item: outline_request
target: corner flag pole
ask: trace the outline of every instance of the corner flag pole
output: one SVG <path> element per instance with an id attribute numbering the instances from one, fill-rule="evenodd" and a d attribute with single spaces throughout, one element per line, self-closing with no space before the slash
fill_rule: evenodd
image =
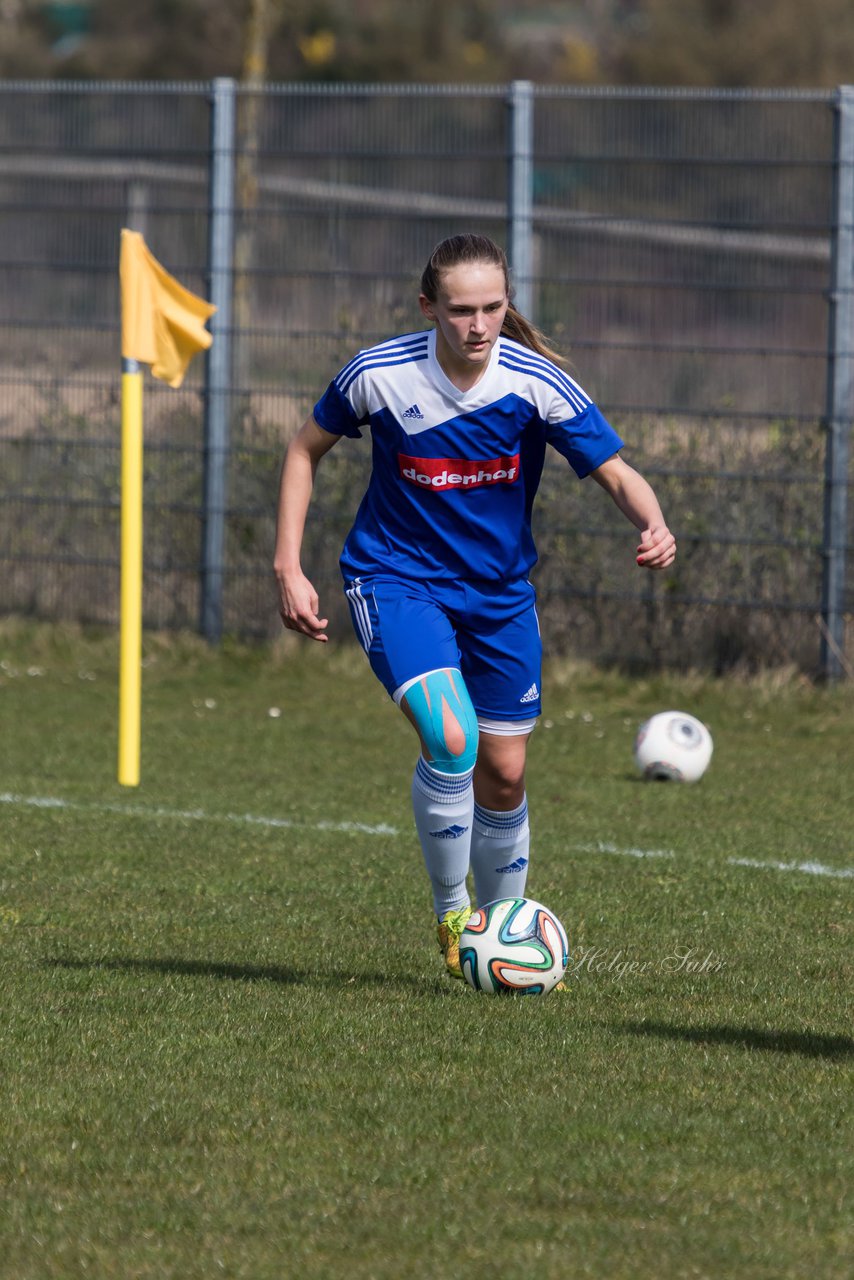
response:
<path id="1" fill-rule="evenodd" d="M 121 569 L 118 782 L 124 786 L 138 786 L 140 775 L 142 590 L 143 506 L 143 455 L 142 372 L 138 360 L 123 358 L 121 406 L 122 441 L 121 482 Z"/>
<path id="2" fill-rule="evenodd" d="M 126 787 L 139 785 L 140 772 L 143 534 L 143 398 L 141 365 L 148 364 L 154 376 L 175 388 L 180 387 L 193 356 L 211 346 L 212 336 L 204 325 L 217 308 L 186 289 L 163 268 L 149 251 L 140 233 L 122 228 L 120 253 L 122 386 L 121 403 L 122 452 L 121 471 L 121 566 L 118 782 Z"/>

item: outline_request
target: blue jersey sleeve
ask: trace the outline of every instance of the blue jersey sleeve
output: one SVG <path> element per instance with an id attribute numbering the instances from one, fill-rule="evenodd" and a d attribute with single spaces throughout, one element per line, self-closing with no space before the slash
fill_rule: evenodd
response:
<path id="1" fill-rule="evenodd" d="M 589 403 L 578 415 L 567 421 L 546 424 L 546 439 L 569 463 L 579 478 L 584 478 L 622 448 L 624 442 L 593 403 Z"/>
<path id="2" fill-rule="evenodd" d="M 314 407 L 313 416 L 318 425 L 325 430 L 336 435 L 342 435 L 357 439 L 363 437 L 360 427 L 368 421 L 368 416 L 358 417 L 350 401 L 340 390 L 337 384 L 334 380 Z"/>

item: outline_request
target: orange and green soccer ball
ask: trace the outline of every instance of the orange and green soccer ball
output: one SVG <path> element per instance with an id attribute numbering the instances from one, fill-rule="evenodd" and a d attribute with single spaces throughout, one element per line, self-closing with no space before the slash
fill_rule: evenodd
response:
<path id="1" fill-rule="evenodd" d="M 568 940 L 562 924 L 552 911 L 532 899 L 515 897 L 497 900 L 475 909 L 460 937 L 460 963 L 466 981 L 476 990 L 490 993 L 544 995 L 553 989 L 565 974 L 568 958 Z"/>

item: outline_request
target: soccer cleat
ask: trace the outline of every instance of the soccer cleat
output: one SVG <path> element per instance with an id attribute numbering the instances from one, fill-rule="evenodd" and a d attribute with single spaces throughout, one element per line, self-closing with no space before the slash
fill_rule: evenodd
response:
<path id="1" fill-rule="evenodd" d="M 468 905 L 461 908 L 446 912 L 437 925 L 437 936 L 439 947 L 444 956 L 447 972 L 454 978 L 463 979 L 463 973 L 460 965 L 459 948 L 460 937 L 472 913 L 472 906 Z"/>

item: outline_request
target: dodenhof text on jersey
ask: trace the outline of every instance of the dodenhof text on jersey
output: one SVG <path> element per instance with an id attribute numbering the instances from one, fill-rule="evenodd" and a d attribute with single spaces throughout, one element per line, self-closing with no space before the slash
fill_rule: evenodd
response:
<path id="1" fill-rule="evenodd" d="M 515 482 L 519 475 L 519 454 L 484 460 L 422 458 L 398 454 L 399 471 L 402 478 L 415 485 L 436 490 L 455 488 L 470 488 L 501 483 L 507 484 Z"/>

